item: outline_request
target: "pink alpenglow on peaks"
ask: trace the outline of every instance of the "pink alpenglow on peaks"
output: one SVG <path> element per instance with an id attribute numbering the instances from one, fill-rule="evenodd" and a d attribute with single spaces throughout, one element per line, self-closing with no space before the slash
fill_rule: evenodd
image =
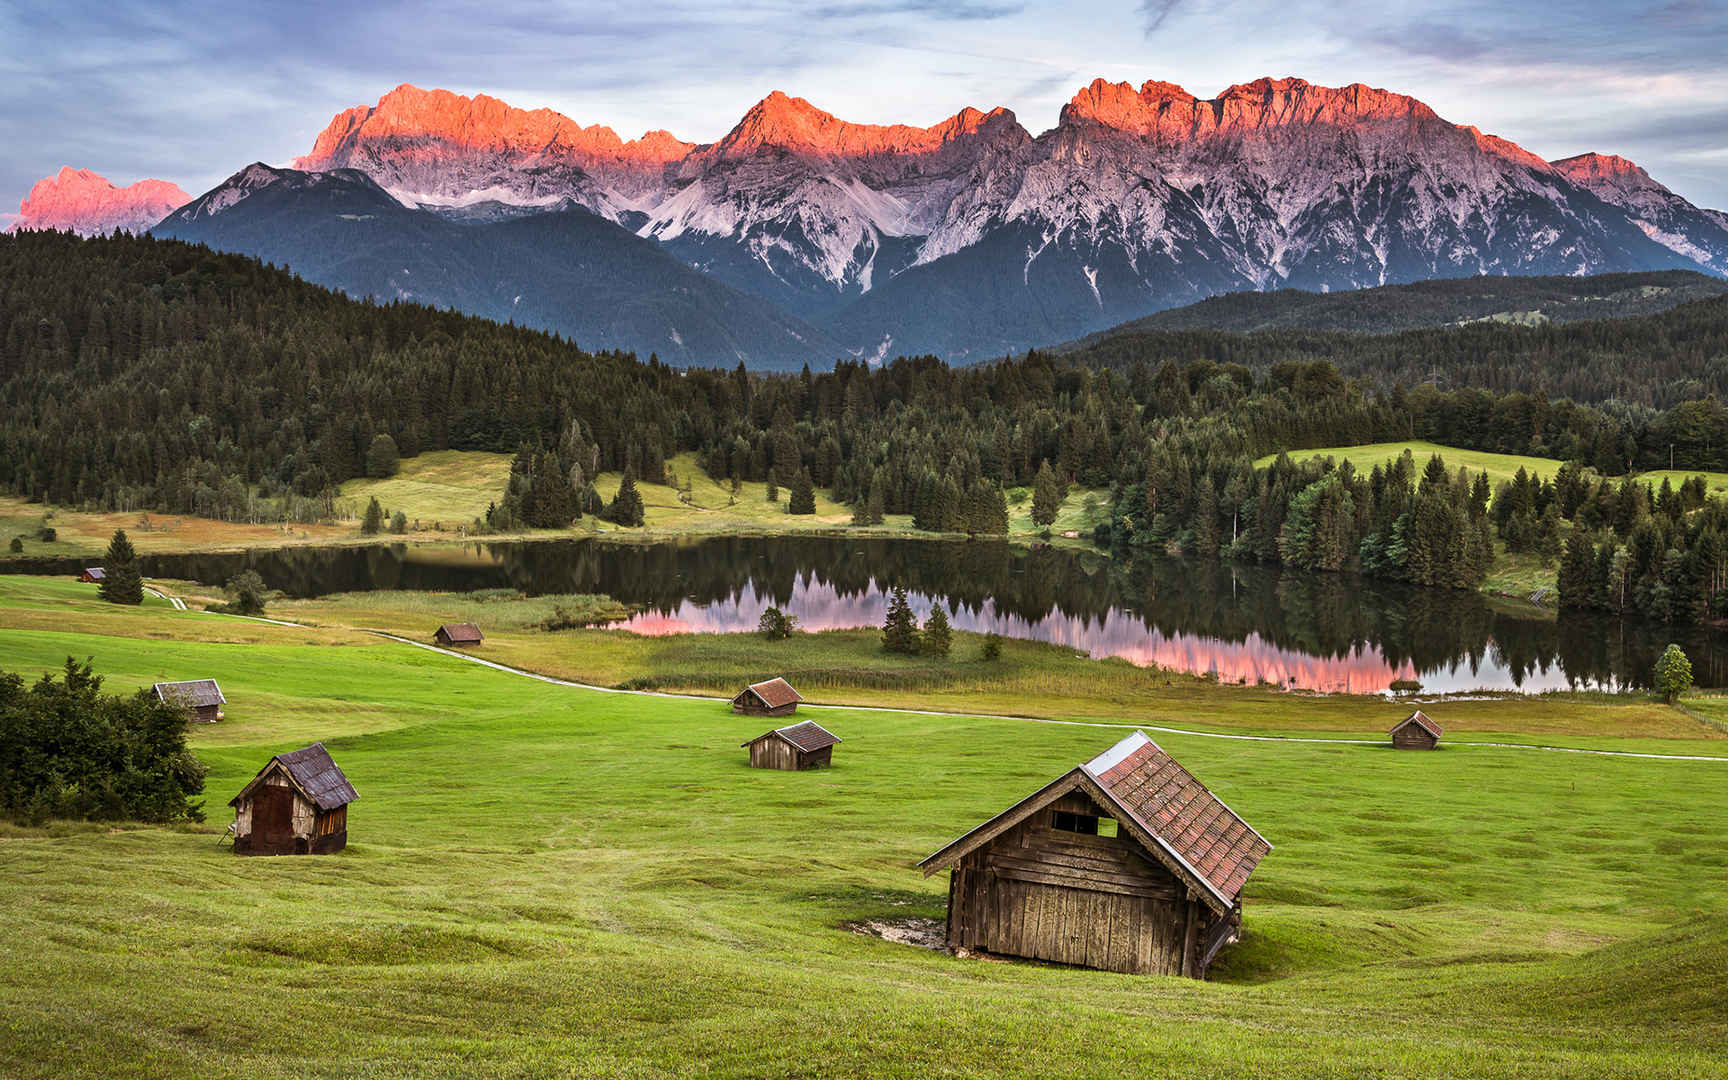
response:
<path id="1" fill-rule="evenodd" d="M 143 233 L 191 199 L 177 184 L 157 179 L 144 179 L 125 187 L 117 187 L 104 177 L 88 169 L 67 168 L 37 182 L 21 203 L 11 231 L 42 230 L 72 231 L 80 235 L 106 234 L 116 229 L 136 233 Z"/>

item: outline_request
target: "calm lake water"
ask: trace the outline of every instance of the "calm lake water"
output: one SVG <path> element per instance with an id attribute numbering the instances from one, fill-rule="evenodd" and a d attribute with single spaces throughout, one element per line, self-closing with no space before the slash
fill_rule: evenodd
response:
<path id="1" fill-rule="evenodd" d="M 1417 678 L 1427 691 L 1518 690 L 1642 686 L 1665 643 L 1678 640 L 1690 655 L 1700 686 L 1728 686 L 1728 638 L 1721 630 L 1668 628 L 1645 621 L 1566 613 L 1559 617 L 1459 591 L 1403 587 L 1348 575 L 1300 573 L 1203 561 L 1146 558 L 1123 564 L 1093 553 L 1017 547 L 1003 543 L 823 538 L 719 538 L 656 546 L 593 541 L 291 549 L 234 555 L 157 556 L 143 559 L 147 574 L 219 584 L 244 567 L 257 569 L 269 585 L 296 597 L 375 589 L 515 589 L 529 594 L 603 592 L 642 610 L 624 626 L 642 634 L 753 631 L 763 608 L 771 603 L 796 616 L 805 630 L 881 625 L 889 589 L 904 585 L 921 619 L 936 602 L 948 606 L 955 627 L 1059 643 L 1093 654 L 1240 681 L 1327 692 L 1379 692 L 1396 679 Z M 73 571 L 72 560 L 31 569 Z"/>

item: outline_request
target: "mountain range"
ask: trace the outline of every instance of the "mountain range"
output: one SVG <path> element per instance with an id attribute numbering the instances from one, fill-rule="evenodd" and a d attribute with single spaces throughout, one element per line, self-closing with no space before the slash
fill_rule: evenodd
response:
<path id="1" fill-rule="evenodd" d="M 1506 140 L 1445 120 L 1417 99 L 1357 84 L 1335 89 L 1291 78 L 1254 80 L 1203 100 L 1170 83 L 1093 83 L 1076 93 L 1053 128 L 1034 137 L 1007 109 L 966 109 L 930 127 L 851 124 L 787 94 L 770 93 L 717 142 L 698 145 L 657 130 L 632 141 L 552 112 L 406 85 L 336 116 L 292 170 L 249 168 L 162 223 L 158 230 L 286 263 L 313 280 L 381 298 L 412 298 L 569 332 L 585 345 L 653 351 L 678 362 L 777 365 L 931 352 L 960 363 L 1063 341 L 1222 293 L 1290 289 L 1325 292 L 1444 278 L 1682 270 L 1728 275 L 1728 215 L 1694 206 L 1624 159 L 1595 153 L 1549 163 Z M 629 302 L 627 319 L 608 309 Z"/>
<path id="2" fill-rule="evenodd" d="M 145 179 L 120 188 L 106 178 L 90 170 L 64 167 L 56 175 L 39 180 L 22 201 L 12 229 L 61 230 L 88 236 L 118 230 L 135 233 L 144 232 L 191 198 L 177 184 L 157 179 Z"/>

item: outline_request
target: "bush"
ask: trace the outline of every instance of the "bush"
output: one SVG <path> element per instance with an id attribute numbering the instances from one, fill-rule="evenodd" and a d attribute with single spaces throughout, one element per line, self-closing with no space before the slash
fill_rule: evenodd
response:
<path id="1" fill-rule="evenodd" d="M 374 439 L 369 448 L 366 461 L 367 475 L 372 478 L 387 478 L 397 474 L 400 466 L 400 456 L 397 444 L 389 434 L 379 434 Z"/>
<path id="2" fill-rule="evenodd" d="M 23 542 L 21 538 L 16 536 L 11 539 L 9 547 L 10 553 L 15 554 L 21 554 L 24 550 Z"/>
<path id="3" fill-rule="evenodd" d="M 760 618 L 758 632 L 768 640 L 786 640 L 796 628 L 797 618 L 786 614 L 777 607 L 771 606 L 764 610 Z"/>
<path id="4" fill-rule="evenodd" d="M 404 535 L 408 530 L 408 523 L 404 512 L 399 510 L 392 516 L 390 526 L 390 533 L 397 535 Z"/>
<path id="5" fill-rule="evenodd" d="M 186 749 L 186 714 L 179 706 L 163 703 L 147 690 L 128 696 L 104 695 L 88 661 L 81 665 L 69 657 L 59 682 L 50 673 L 27 687 L 21 675 L 0 672 L 0 815 L 35 825 L 52 818 L 162 822 L 203 820 L 202 805 L 191 799 L 203 791 L 204 766 Z"/>
<path id="6" fill-rule="evenodd" d="M 245 615 L 258 615 L 264 612 L 269 595 L 269 590 L 260 575 L 249 568 L 230 578 L 224 587 L 229 601 L 219 609 L 229 613 Z"/>
<path id="7" fill-rule="evenodd" d="M 992 632 L 985 635 L 981 646 L 980 657 L 982 661 L 993 662 L 1000 660 L 1003 649 L 1003 638 L 998 633 Z"/>

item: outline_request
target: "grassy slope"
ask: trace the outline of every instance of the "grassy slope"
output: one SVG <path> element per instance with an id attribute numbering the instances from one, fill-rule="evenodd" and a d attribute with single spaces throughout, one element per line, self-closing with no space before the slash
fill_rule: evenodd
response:
<path id="1" fill-rule="evenodd" d="M 356 479 L 343 483 L 337 510 L 351 516 L 339 523 L 311 525 L 231 523 L 187 516 L 89 512 L 47 507 L 0 495 L 0 544 L 23 536 L 26 556 L 96 555 L 104 551 L 115 528 L 125 528 L 139 551 L 147 553 L 337 544 L 453 541 L 464 536 L 491 503 L 503 497 L 511 455 L 469 451 L 436 451 L 403 460 L 398 475 L 384 480 Z M 695 454 L 686 453 L 668 463 L 681 484 L 689 481 L 689 495 L 663 484 L 639 484 L 646 508 L 645 527 L 627 529 L 585 517 L 568 531 L 540 530 L 509 535 L 531 538 L 604 534 L 617 538 L 658 539 L 689 535 L 740 534 L 845 529 L 872 535 L 922 535 L 912 528 L 910 515 L 889 515 L 883 526 L 851 530 L 851 508 L 816 490 L 816 515 L 787 515 L 785 488 L 769 503 L 764 482 L 744 482 L 734 501 L 729 485 L 710 477 L 696 466 Z M 1092 526 L 1107 514 L 1107 492 L 1072 489 L 1052 530 L 1056 533 L 1072 530 L 1089 537 Z M 410 534 L 361 537 L 358 523 L 370 498 L 376 496 L 388 514 L 401 511 L 409 521 Z M 1010 508 L 1010 532 L 1020 539 L 1040 533 L 1030 520 L 1030 495 Z M 610 473 L 597 476 L 594 487 L 607 502 L 615 496 L 622 474 Z M 59 538 L 46 544 L 33 539 L 47 509 Z M 1090 495 L 1095 505 L 1091 513 L 1084 508 Z"/>
<path id="2" fill-rule="evenodd" d="M 1374 465 L 1392 462 L 1407 449 L 1413 454 L 1419 474 L 1431 455 L 1439 454 L 1451 470 L 1466 466 L 1474 473 L 1486 470 L 1493 484 L 1512 480 L 1519 467 L 1539 479 L 1551 479 L 1563 463 L 1556 459 L 1472 451 L 1419 440 L 1290 451 L 1290 457 L 1296 461 L 1327 457 L 1350 461 L 1360 472 L 1367 473 Z M 1703 475 L 1711 494 L 1728 494 L 1728 473 L 1679 470 L 1662 470 L 1638 474 L 1639 479 L 1659 488 L 1665 478 L 1676 486 L 1695 475 Z M 1255 461 L 1257 468 L 1271 464 L 1277 455 L 1269 455 Z"/>
<path id="3" fill-rule="evenodd" d="M 847 739 L 831 772 L 790 774 L 746 770 L 736 744 L 761 726 L 712 703 L 589 693 L 540 684 L 394 644 L 328 649 L 323 632 L 264 626 L 270 640 L 243 648 L 190 640 L 218 629 L 214 616 L 180 616 L 181 640 L 0 629 L 8 668 L 49 666 L 66 653 L 93 653 L 117 689 L 164 667 L 221 670 L 233 720 L 192 734 L 209 765 L 212 823 L 203 831 L 78 829 L 0 832 L 0 1074 L 15 1075 L 397 1076 L 450 1075 L 814 1076 L 1702 1076 L 1728 1051 L 1728 1019 L 1717 992 L 1727 970 L 1728 810 L 1715 796 L 1728 766 L 1465 749 L 1414 755 L 1367 747 L 1248 743 L 1170 736 L 1159 739 L 1279 846 L 1248 886 L 1246 933 L 1209 984 L 952 958 L 845 932 L 845 921 L 941 915 L 945 882 L 913 872 L 912 861 L 1113 740 L 1101 729 L 887 713 L 822 713 Z M 222 803 L 268 756 L 315 737 L 325 739 L 363 796 L 350 812 L 351 849 L 333 858 L 238 860 L 215 845 Z"/>

